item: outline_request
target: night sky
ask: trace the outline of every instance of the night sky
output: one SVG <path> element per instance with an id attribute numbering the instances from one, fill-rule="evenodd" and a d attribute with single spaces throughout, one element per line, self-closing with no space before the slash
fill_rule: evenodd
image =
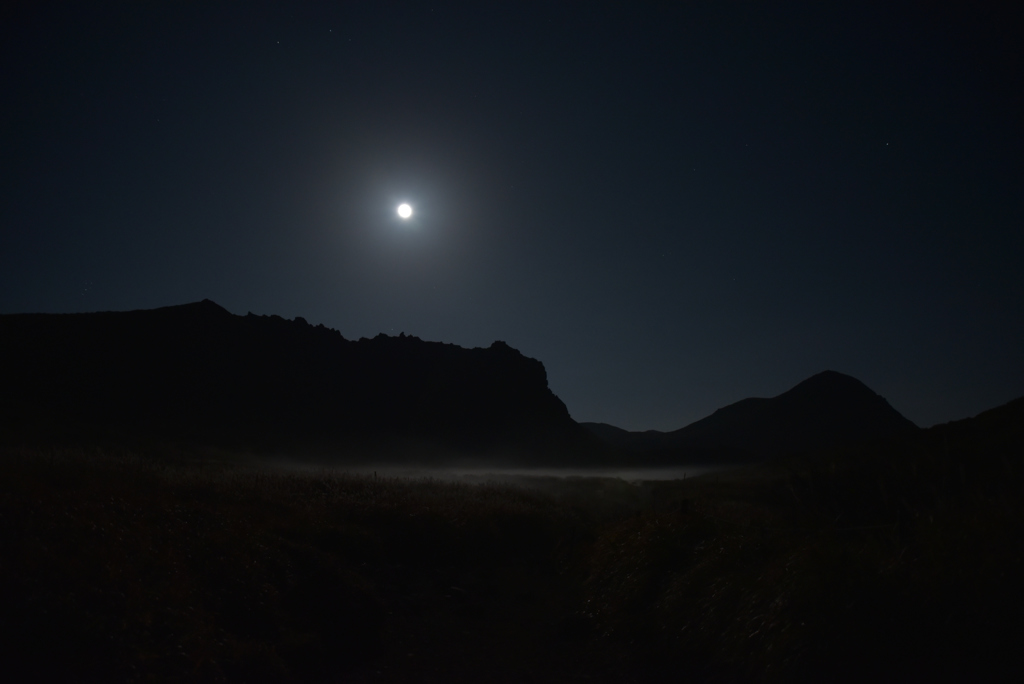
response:
<path id="1" fill-rule="evenodd" d="M 694 7 L 536 3 L 281 3 L 92 3 L 25 4 L 0 14 L 0 313 L 139 309 L 211 299 L 233 312 L 301 316 L 355 338 L 401 333 L 472 347 L 500 339 L 546 364 L 550 386 L 578 421 L 604 421 L 629 429 L 676 429 L 746 396 L 773 396 L 825 368 L 855 375 L 921 427 L 964 417 L 1024 395 L 1024 24 L 1017 15 L 923 3 L 894 9 L 886 3 L 700 4 Z M 409 222 L 396 216 L 402 201 L 414 207 Z"/>

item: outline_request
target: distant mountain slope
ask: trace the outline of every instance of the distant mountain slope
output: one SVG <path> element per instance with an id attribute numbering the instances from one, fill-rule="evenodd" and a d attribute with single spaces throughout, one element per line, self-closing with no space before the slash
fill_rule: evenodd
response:
<path id="1" fill-rule="evenodd" d="M 963 456 L 972 452 L 984 452 L 991 456 L 997 454 L 1011 462 L 1020 463 L 1021 447 L 1024 442 L 1024 397 L 1020 397 L 1005 404 L 985 411 L 973 417 L 937 425 L 924 431 L 927 438 L 933 445 L 940 445 L 946 456 Z M 978 460 L 972 456 L 967 460 Z"/>
<path id="2" fill-rule="evenodd" d="M 787 392 L 770 399 L 750 398 L 722 408 L 706 418 L 666 435 L 667 442 L 674 446 L 690 448 L 736 448 L 753 452 L 772 452 L 796 450 L 806 450 L 838 444 L 882 438 L 918 430 L 916 426 L 890 406 L 886 400 L 855 378 L 833 371 L 824 371 L 800 383 Z"/>
<path id="3" fill-rule="evenodd" d="M 337 331 L 275 316 L 235 316 L 209 300 L 197 303 L 150 310 L 77 314 L 0 315 L 0 428 L 16 432 L 30 425 L 40 430 L 73 425 L 91 430 L 255 446 L 402 441 L 462 449 L 518 447 L 571 447 L 592 442 L 592 437 L 572 420 L 564 404 L 549 390 L 544 365 L 497 341 L 488 348 L 469 349 L 403 336 L 346 341 Z"/>
<path id="4" fill-rule="evenodd" d="M 748 398 L 719 409 L 709 416 L 678 430 L 666 433 L 653 432 L 631 433 L 604 424 L 583 424 L 594 434 L 616 448 L 642 453 L 658 451 L 681 455 L 713 455 L 717 457 L 763 457 L 782 452 L 810 450 L 916 432 L 918 428 L 889 405 L 886 400 L 855 378 L 833 371 L 825 371 L 805 380 L 786 392 L 773 398 Z"/>
<path id="5" fill-rule="evenodd" d="M 617 449 L 623 449 L 631 451 L 648 451 L 663 448 L 665 444 L 665 437 L 666 433 L 653 430 L 638 432 L 633 432 L 605 423 L 583 422 L 579 424 L 607 445 Z"/>

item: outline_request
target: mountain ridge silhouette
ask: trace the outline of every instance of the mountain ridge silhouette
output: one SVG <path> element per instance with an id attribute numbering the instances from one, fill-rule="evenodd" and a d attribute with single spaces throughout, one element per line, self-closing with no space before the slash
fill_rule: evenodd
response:
<path id="1" fill-rule="evenodd" d="M 71 314 L 16 314 L 0 316 L 0 419 L 10 431 L 31 424 L 44 431 L 52 424 L 71 424 L 91 430 L 248 447 L 333 446 L 389 443 L 439 449 L 471 450 L 510 449 L 570 452 L 593 445 L 594 439 L 572 420 L 563 402 L 548 389 L 545 366 L 497 340 L 489 347 L 469 349 L 404 335 L 347 340 L 336 330 L 278 316 L 235 315 L 209 300 L 148 310 Z"/>
<path id="2" fill-rule="evenodd" d="M 802 381 L 786 392 L 771 398 L 747 398 L 718 409 L 708 416 L 677 430 L 666 432 L 654 431 L 632 432 L 601 423 L 581 424 L 614 448 L 630 453 L 701 456 L 712 460 L 761 458 L 787 452 L 800 452 L 915 433 L 919 428 L 892 408 L 886 400 L 854 377 L 827 369 Z"/>
<path id="3" fill-rule="evenodd" d="M 446 451 L 474 455 L 502 450 L 517 462 L 607 465 L 613 462 L 632 465 L 738 461 L 911 433 L 919 429 L 858 379 L 831 370 L 816 374 L 776 397 L 742 399 L 674 432 L 630 432 L 605 424 L 574 422 L 563 402 L 549 389 L 545 367 L 501 341 L 473 350 L 403 334 L 347 340 L 340 332 L 298 317 L 235 315 L 208 299 L 199 302 L 145 310 L 67 314 L 6 314 L 0 318 L 0 435 L 70 431 L 77 434 L 127 436 L 274 451 L 378 447 L 411 453 Z"/>

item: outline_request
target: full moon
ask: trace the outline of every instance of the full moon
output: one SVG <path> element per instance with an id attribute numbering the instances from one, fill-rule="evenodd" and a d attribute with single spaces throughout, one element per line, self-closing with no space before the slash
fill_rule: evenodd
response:
<path id="1" fill-rule="evenodd" d="M 410 218 L 413 212 L 411 206 L 408 204 L 404 203 L 399 205 L 397 209 L 397 213 L 402 219 L 406 219 Z"/>

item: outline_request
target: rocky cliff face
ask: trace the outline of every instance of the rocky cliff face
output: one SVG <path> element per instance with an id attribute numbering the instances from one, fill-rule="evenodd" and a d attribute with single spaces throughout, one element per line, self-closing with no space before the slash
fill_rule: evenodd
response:
<path id="1" fill-rule="evenodd" d="M 197 303 L 144 311 L 52 315 L 38 314 L 0 316 L 0 419 L 9 431 L 28 426 L 70 425 L 171 439 L 219 442 L 235 445 L 313 445 L 414 442 L 459 449 L 564 447 L 586 442 L 588 436 L 572 421 L 564 404 L 549 390 L 544 365 L 497 341 L 488 348 L 467 349 L 406 336 L 347 340 L 334 330 L 276 316 L 235 316 L 209 300 Z"/>

